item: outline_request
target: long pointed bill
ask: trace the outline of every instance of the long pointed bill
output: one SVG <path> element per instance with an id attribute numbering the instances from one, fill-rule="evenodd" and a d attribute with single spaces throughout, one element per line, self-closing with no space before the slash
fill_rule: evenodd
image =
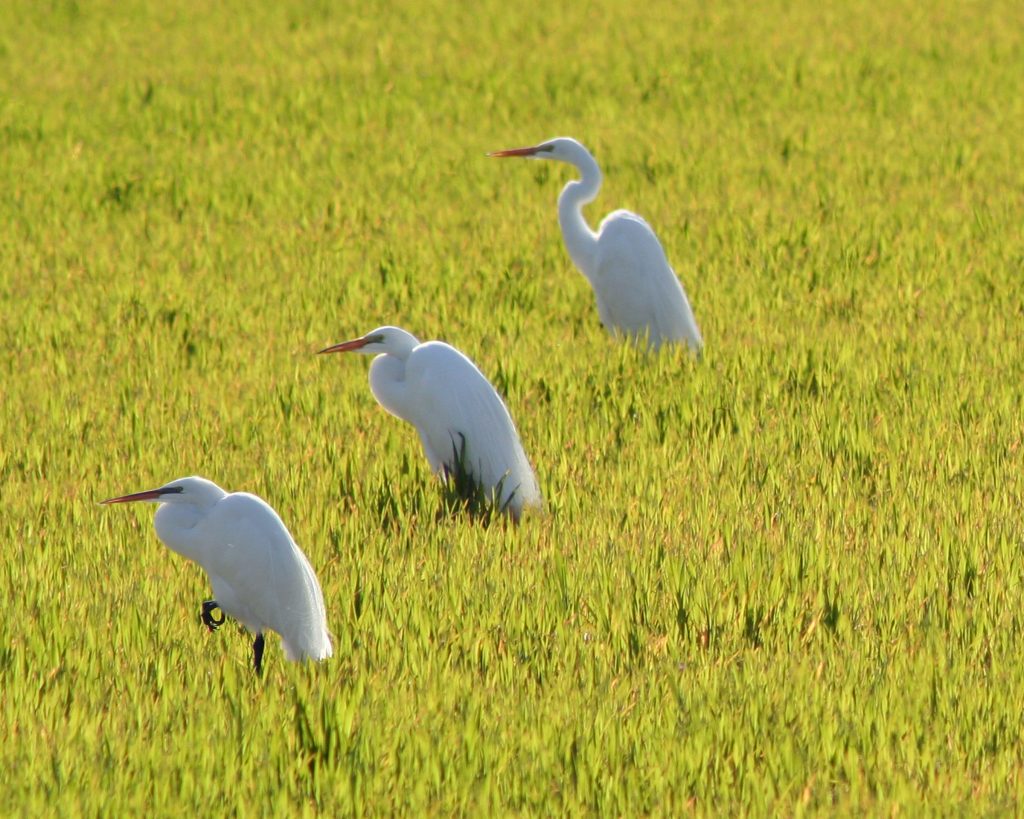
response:
<path id="1" fill-rule="evenodd" d="M 487 156 L 496 158 L 509 157 L 527 157 L 536 155 L 541 150 L 541 146 L 526 147 L 502 150 L 488 153 Z"/>
<path id="2" fill-rule="evenodd" d="M 318 351 L 318 354 L 334 353 L 358 350 L 368 344 L 373 340 L 369 337 L 359 338 L 339 343 Z"/>
<path id="3" fill-rule="evenodd" d="M 100 502 L 103 504 L 112 504 L 142 501 L 150 501 L 159 500 L 163 495 L 179 493 L 182 491 L 182 487 L 162 487 L 157 489 L 149 490 L 108 499 Z"/>

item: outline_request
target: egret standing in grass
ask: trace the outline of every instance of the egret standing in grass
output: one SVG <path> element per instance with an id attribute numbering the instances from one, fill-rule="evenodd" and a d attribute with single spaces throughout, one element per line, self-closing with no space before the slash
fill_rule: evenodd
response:
<path id="1" fill-rule="evenodd" d="M 581 209 L 596 198 L 602 182 L 601 172 L 592 155 L 576 139 L 561 137 L 534 146 L 492 152 L 491 157 L 522 157 L 562 161 L 575 166 L 582 176 L 566 185 L 558 199 L 558 215 L 565 243 L 571 259 L 593 288 L 601 321 L 610 332 L 620 332 L 637 341 L 645 340 L 656 349 L 666 342 L 685 343 L 695 352 L 700 352 L 703 342 L 687 297 L 657 237 L 645 220 L 630 211 L 616 210 L 605 217 L 596 233 L 588 226 Z"/>
<path id="2" fill-rule="evenodd" d="M 265 630 L 272 630 L 280 634 L 286 657 L 291 661 L 322 660 L 332 656 L 332 645 L 327 628 L 323 595 L 315 572 L 274 509 L 260 498 L 247 493 L 227 493 L 216 484 L 201 477 L 183 477 L 157 489 L 106 499 L 103 504 L 142 501 L 160 504 L 153 523 L 158 537 L 168 548 L 199 564 L 209 576 L 215 598 L 202 603 L 201 619 L 212 632 L 224 622 L 224 614 L 232 616 L 254 634 L 253 661 L 256 672 L 261 674 Z M 213 617 L 216 608 L 224 612 L 220 618 Z"/>
<path id="3" fill-rule="evenodd" d="M 406 330 L 385 325 L 359 338 L 330 346 L 319 353 L 354 352 L 376 356 L 371 364 L 369 377 L 372 394 L 389 413 L 412 424 L 417 430 L 432 471 L 444 477 L 458 477 L 462 471 L 484 490 L 490 500 L 518 520 L 524 508 L 541 506 L 541 496 L 538 484 L 507 408 L 492 385 L 468 357 L 443 341 L 421 342 Z"/>

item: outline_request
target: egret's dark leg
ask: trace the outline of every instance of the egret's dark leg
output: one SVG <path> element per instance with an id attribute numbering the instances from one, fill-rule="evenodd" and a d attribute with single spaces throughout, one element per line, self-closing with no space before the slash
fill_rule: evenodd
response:
<path id="1" fill-rule="evenodd" d="M 256 637 L 253 644 L 254 662 L 254 668 L 257 674 L 261 676 L 262 670 L 262 660 L 264 648 L 264 637 L 261 631 Z"/>
<path id="2" fill-rule="evenodd" d="M 207 627 L 210 632 L 213 632 L 226 621 L 224 614 L 219 619 L 213 618 L 212 611 L 220 608 L 216 600 L 208 600 L 203 602 L 201 612 L 201 621 Z"/>

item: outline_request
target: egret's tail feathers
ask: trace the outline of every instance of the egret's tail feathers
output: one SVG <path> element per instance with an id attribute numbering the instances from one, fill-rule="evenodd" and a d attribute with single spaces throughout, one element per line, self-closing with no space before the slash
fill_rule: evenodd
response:
<path id="1" fill-rule="evenodd" d="M 286 658 L 293 662 L 300 662 L 309 659 L 320 661 L 330 658 L 333 654 L 333 648 L 330 637 L 325 628 L 321 635 L 303 635 L 299 639 L 282 637 L 282 642 Z"/>

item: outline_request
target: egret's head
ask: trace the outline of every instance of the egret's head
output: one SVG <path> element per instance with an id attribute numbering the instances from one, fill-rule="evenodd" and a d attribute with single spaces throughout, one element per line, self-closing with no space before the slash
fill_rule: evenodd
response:
<path id="1" fill-rule="evenodd" d="M 132 502 L 169 503 L 190 504 L 203 506 L 217 501 L 227 493 L 211 481 L 197 476 L 192 476 L 175 480 L 159 488 L 116 497 L 102 501 L 103 504 L 110 504 Z"/>
<path id="2" fill-rule="evenodd" d="M 382 326 L 361 337 L 330 346 L 318 352 L 322 354 L 340 352 L 357 352 L 370 355 L 381 354 L 389 354 L 405 359 L 419 343 L 418 339 L 403 329 L 392 326 Z"/>
<path id="3" fill-rule="evenodd" d="M 575 139 L 567 137 L 557 137 L 534 146 L 510 149 L 492 152 L 488 156 L 499 158 L 508 157 L 519 157 L 535 159 L 549 159 L 567 162 L 578 165 L 584 158 L 593 160 L 586 148 Z"/>

